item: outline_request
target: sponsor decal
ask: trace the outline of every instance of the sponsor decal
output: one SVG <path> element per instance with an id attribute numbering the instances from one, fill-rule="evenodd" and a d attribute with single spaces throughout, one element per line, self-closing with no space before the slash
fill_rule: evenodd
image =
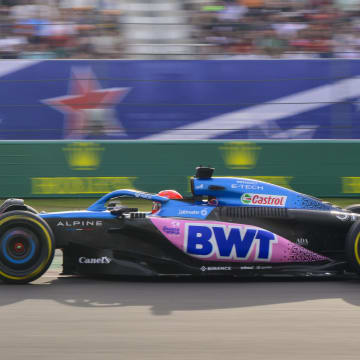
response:
<path id="1" fill-rule="evenodd" d="M 180 233 L 180 229 L 178 228 L 176 228 L 164 226 L 163 228 L 162 228 L 165 233 L 172 235 L 179 235 Z"/>
<path id="2" fill-rule="evenodd" d="M 219 201 L 217 199 L 213 198 L 214 199 L 210 199 L 208 203 L 208 204 L 213 206 L 217 206 L 219 205 Z"/>
<path id="3" fill-rule="evenodd" d="M 204 209 L 200 210 L 179 210 L 178 214 L 181 215 L 198 215 L 207 216 L 208 214 L 208 210 Z"/>
<path id="4" fill-rule="evenodd" d="M 251 185 L 258 185 L 255 181 L 247 178 L 242 178 L 238 179 L 234 179 L 236 180 L 236 184 Z"/>
<path id="5" fill-rule="evenodd" d="M 201 185 L 198 185 L 194 188 L 198 190 L 204 189 L 204 184 L 199 184 Z"/>
<path id="6" fill-rule="evenodd" d="M 309 245 L 309 240 L 306 238 L 297 238 L 295 242 L 296 244 L 301 246 L 306 247 Z"/>
<path id="7" fill-rule="evenodd" d="M 211 261 L 221 262 L 221 265 L 231 265 L 233 270 L 256 270 L 254 264 L 261 266 L 268 266 L 272 263 L 303 262 L 312 262 L 328 260 L 330 259 L 309 250 L 305 247 L 301 246 L 296 243 L 296 237 L 291 241 L 268 230 L 249 224 L 239 224 L 226 222 L 191 219 L 157 218 L 153 216 L 150 220 L 155 226 L 172 244 L 185 253 L 192 257 L 199 258 L 206 261 L 206 266 Z M 163 227 L 175 228 L 179 228 L 180 232 L 179 235 L 165 233 Z M 232 263 L 240 263 L 235 268 Z"/>
<path id="8" fill-rule="evenodd" d="M 205 271 L 230 271 L 233 269 L 229 266 L 211 266 L 205 267 L 207 266 L 203 266 L 199 269 L 204 272 Z"/>
<path id="9" fill-rule="evenodd" d="M 244 193 L 241 197 L 241 202 L 246 205 L 265 206 L 284 207 L 286 203 L 287 197 L 287 196 L 274 195 L 266 194 Z"/>
<path id="10" fill-rule="evenodd" d="M 355 214 L 347 212 L 332 211 L 332 215 L 333 213 L 336 217 L 338 219 L 342 221 L 355 221 L 357 220 L 357 216 Z"/>
<path id="11" fill-rule="evenodd" d="M 101 153 L 103 152 L 104 148 L 99 145 L 100 144 L 89 142 L 78 142 L 70 144 L 63 148 L 65 152 L 70 167 L 75 170 L 95 170 L 99 167 L 101 160 Z"/>
<path id="12" fill-rule="evenodd" d="M 338 213 L 335 215 L 339 220 L 344 221 L 348 220 L 350 217 L 350 215 L 345 213 Z"/>
<path id="13" fill-rule="evenodd" d="M 57 222 L 56 226 L 69 227 L 98 227 L 103 225 L 103 222 L 100 220 L 66 220 L 62 221 L 58 221 L 58 224 Z"/>
<path id="14" fill-rule="evenodd" d="M 203 225 L 188 223 L 185 226 L 185 234 L 184 249 L 186 253 L 201 258 L 208 258 L 214 255 L 219 259 L 238 260 L 246 260 L 255 250 L 255 255 L 254 260 L 267 261 L 271 259 L 273 244 L 277 243 L 277 236 L 271 232 L 249 226 L 241 227 L 235 226 L 213 225 Z"/>
<path id="15" fill-rule="evenodd" d="M 252 179 L 266 182 L 274 185 L 278 185 L 286 188 L 291 189 L 290 182 L 293 178 L 294 177 L 288 176 L 247 176 Z"/>
<path id="16" fill-rule="evenodd" d="M 242 203 L 246 204 L 250 204 L 251 202 L 251 195 L 249 194 L 243 194 L 241 198 Z"/>
<path id="17" fill-rule="evenodd" d="M 110 264 L 111 262 L 111 258 L 107 257 L 108 256 L 104 256 L 100 258 L 95 258 L 79 257 L 78 262 L 81 264 Z"/>
<path id="18" fill-rule="evenodd" d="M 150 200 L 152 199 L 152 195 L 148 193 L 136 193 L 135 196 L 136 198 L 147 199 L 145 200 Z"/>
<path id="19" fill-rule="evenodd" d="M 123 188 L 134 188 L 134 181 L 137 177 L 43 177 L 39 178 L 32 178 L 32 194 L 43 194 L 41 195 L 50 194 L 99 194 L 106 193 Z"/>
<path id="20" fill-rule="evenodd" d="M 246 191 L 253 190 L 257 191 L 260 190 L 264 190 L 264 187 L 259 185 L 252 184 L 248 184 L 234 183 L 235 184 L 231 184 L 231 188 L 235 189 L 238 188 Z"/>
<path id="21" fill-rule="evenodd" d="M 342 193 L 349 194 L 356 194 L 360 193 L 360 177 L 342 177 Z"/>
<path id="22" fill-rule="evenodd" d="M 273 268 L 272 266 L 256 266 L 255 269 L 258 270 L 269 270 Z"/>
<path id="23" fill-rule="evenodd" d="M 261 147 L 251 142 L 230 142 L 220 148 L 223 152 L 225 163 L 229 169 L 251 169 L 255 167 L 258 159 L 259 151 Z"/>

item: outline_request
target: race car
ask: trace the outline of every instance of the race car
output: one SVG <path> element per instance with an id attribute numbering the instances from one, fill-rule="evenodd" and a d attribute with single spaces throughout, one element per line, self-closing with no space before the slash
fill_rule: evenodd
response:
<path id="1" fill-rule="evenodd" d="M 195 176 L 190 181 L 192 196 L 184 199 L 180 194 L 171 197 L 174 191 L 152 194 L 135 190 L 121 189 L 104 195 L 84 211 L 38 212 L 19 199 L 8 199 L 0 207 L 0 278 L 6 282 L 19 284 L 33 281 L 41 276 L 49 267 L 53 259 L 55 249 L 63 249 L 63 274 L 108 275 L 131 277 L 201 277 L 226 276 L 233 277 L 266 276 L 321 276 L 325 277 L 360 274 L 360 204 L 343 209 L 310 196 L 273 184 L 246 178 L 224 177 L 213 177 L 213 167 L 197 167 Z M 125 198 L 142 199 L 154 203 L 153 211 L 146 212 L 124 206 L 120 201 Z"/>

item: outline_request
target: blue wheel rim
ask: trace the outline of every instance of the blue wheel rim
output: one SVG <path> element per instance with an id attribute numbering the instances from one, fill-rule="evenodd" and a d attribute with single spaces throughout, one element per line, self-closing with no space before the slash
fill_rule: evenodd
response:
<path id="1" fill-rule="evenodd" d="M 35 243 L 32 237 L 27 233 L 23 231 L 19 230 L 15 230 L 10 232 L 3 238 L 2 243 L 2 249 L 5 259 L 11 263 L 18 264 L 23 264 L 29 261 L 33 256 L 35 252 Z M 15 235 L 16 236 L 20 235 L 25 236 L 26 240 L 28 241 L 30 245 L 30 249 L 29 253 L 25 258 L 19 259 L 15 259 L 8 254 L 7 245 L 8 241 Z"/>

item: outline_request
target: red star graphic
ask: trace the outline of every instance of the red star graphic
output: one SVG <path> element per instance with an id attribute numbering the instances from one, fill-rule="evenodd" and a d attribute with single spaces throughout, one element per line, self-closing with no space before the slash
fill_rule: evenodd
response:
<path id="1" fill-rule="evenodd" d="M 69 95 L 53 98 L 43 100 L 43 102 L 66 114 L 65 118 L 64 129 L 65 131 L 64 138 L 83 138 L 87 133 L 89 120 L 84 110 L 97 109 L 111 109 L 115 107 L 117 103 L 121 101 L 131 89 L 129 88 L 112 88 L 102 89 L 91 69 L 87 68 L 76 68 L 72 69 L 72 76 L 70 86 Z M 114 119 L 105 119 L 103 125 L 104 132 L 112 132 L 121 130 L 121 127 L 113 121 Z"/>

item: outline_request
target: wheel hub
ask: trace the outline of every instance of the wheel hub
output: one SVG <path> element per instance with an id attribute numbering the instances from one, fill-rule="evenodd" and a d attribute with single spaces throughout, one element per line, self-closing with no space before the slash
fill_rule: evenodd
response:
<path id="1" fill-rule="evenodd" d="M 25 246 L 23 242 L 16 242 L 14 245 L 14 250 L 16 254 L 21 255 L 25 250 Z"/>

